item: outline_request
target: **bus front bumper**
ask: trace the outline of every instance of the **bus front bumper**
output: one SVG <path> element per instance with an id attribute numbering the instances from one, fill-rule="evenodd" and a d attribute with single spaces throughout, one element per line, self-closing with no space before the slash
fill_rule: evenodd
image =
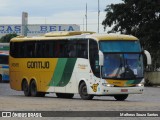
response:
<path id="1" fill-rule="evenodd" d="M 104 95 L 110 95 L 125 94 L 142 94 L 144 90 L 144 86 L 139 86 L 135 87 L 103 87 L 101 92 L 103 96 Z"/>

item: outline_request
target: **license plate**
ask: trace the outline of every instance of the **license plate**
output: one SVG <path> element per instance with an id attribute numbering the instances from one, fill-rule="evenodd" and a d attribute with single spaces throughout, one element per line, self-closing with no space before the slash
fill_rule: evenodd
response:
<path id="1" fill-rule="evenodd" d="M 128 92 L 128 89 L 121 89 L 121 92 Z"/>

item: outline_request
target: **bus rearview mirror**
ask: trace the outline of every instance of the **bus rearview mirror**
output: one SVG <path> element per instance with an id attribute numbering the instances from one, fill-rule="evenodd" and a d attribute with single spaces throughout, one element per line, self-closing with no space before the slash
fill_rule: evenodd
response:
<path id="1" fill-rule="evenodd" d="M 151 57 L 150 53 L 146 50 L 144 50 L 144 54 L 146 55 L 147 61 L 147 65 L 151 65 L 152 63 Z"/>
<path id="2" fill-rule="evenodd" d="M 100 52 L 99 50 L 99 65 L 102 66 L 104 65 L 104 55 L 101 50 Z"/>

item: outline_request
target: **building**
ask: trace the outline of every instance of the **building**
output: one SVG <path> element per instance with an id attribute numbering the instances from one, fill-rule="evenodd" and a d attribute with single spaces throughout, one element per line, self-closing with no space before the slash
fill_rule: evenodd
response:
<path id="1" fill-rule="evenodd" d="M 27 24 L 29 25 L 25 26 L 26 30 L 25 28 L 25 32 L 27 32 L 27 36 L 35 36 L 42 35 L 49 32 L 58 31 L 80 31 L 80 26 L 75 24 Z M 7 34 L 11 34 L 15 33 L 19 35 L 22 35 L 22 25 L 20 24 L 0 24 L 0 38 L 5 35 Z"/>

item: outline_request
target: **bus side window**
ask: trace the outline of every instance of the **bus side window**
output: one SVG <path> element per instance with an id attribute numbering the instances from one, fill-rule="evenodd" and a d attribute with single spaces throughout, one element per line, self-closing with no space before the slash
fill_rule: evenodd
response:
<path id="1" fill-rule="evenodd" d="M 23 58 L 24 56 L 24 48 L 21 46 L 23 46 L 21 42 L 14 42 L 12 43 L 11 41 L 10 48 L 10 53 L 12 57 L 19 58 Z"/>
<path id="2" fill-rule="evenodd" d="M 35 48 L 35 42 L 26 42 L 25 45 L 26 43 L 27 52 L 26 50 L 26 54 L 25 52 L 27 58 L 32 58 L 33 57 L 34 59 L 35 55 L 35 51 L 36 53 Z"/>
<path id="3" fill-rule="evenodd" d="M 70 40 L 67 45 L 66 51 L 67 57 L 72 58 L 78 57 L 77 56 L 77 48 L 76 41 L 72 40 Z"/>
<path id="4" fill-rule="evenodd" d="M 17 43 L 15 42 L 11 42 L 10 45 L 10 55 L 13 57 L 17 57 L 16 55 L 17 51 L 16 53 L 17 49 L 17 48 L 15 44 Z"/>
<path id="5" fill-rule="evenodd" d="M 67 42 L 69 41 L 65 40 L 61 40 L 57 41 L 55 40 L 53 44 L 53 48 L 52 49 L 53 53 L 53 57 L 58 58 L 65 58 L 67 56 L 66 51 Z"/>
<path id="6" fill-rule="evenodd" d="M 88 58 L 88 40 L 79 40 L 77 43 L 77 47 L 78 57 L 81 58 Z"/>
<path id="7" fill-rule="evenodd" d="M 93 72 L 96 77 L 100 77 L 100 73 L 99 62 L 98 50 L 98 46 L 97 42 L 93 40 L 89 40 L 89 56 L 91 68 Z"/>
<path id="8" fill-rule="evenodd" d="M 25 56 L 26 51 L 25 50 L 25 46 L 23 42 L 21 43 L 19 43 L 19 53 L 18 54 L 20 55 L 17 55 L 21 58 L 24 58 Z"/>

